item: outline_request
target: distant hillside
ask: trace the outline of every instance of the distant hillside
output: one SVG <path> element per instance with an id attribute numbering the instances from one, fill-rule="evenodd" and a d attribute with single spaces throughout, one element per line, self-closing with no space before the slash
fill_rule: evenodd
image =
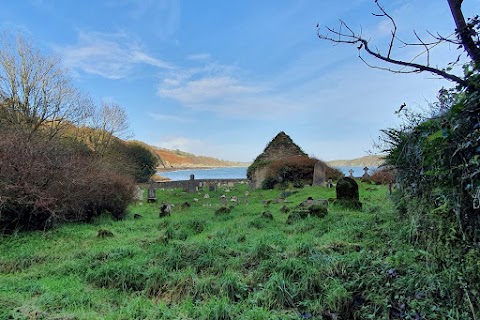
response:
<path id="1" fill-rule="evenodd" d="M 217 159 L 212 157 L 200 156 L 178 150 L 171 150 L 162 148 L 152 147 L 152 150 L 159 156 L 161 160 L 159 164 L 159 169 L 186 168 L 216 167 L 219 167 L 248 166 L 250 163 L 228 161 Z"/>
<path id="2" fill-rule="evenodd" d="M 360 158 L 349 160 L 338 160 L 328 161 L 327 164 L 331 166 L 368 166 L 366 167 L 373 166 L 379 166 L 383 164 L 384 162 L 383 157 L 378 155 L 372 155 L 368 156 L 365 156 Z"/>

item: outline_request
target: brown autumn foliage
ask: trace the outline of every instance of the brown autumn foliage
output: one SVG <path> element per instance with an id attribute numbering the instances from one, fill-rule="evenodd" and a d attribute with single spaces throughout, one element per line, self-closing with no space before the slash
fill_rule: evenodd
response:
<path id="1" fill-rule="evenodd" d="M 315 164 L 320 160 L 304 156 L 293 156 L 280 160 L 274 161 L 268 165 L 268 172 L 267 176 L 270 177 L 269 182 L 273 178 L 278 182 L 288 182 L 308 184 L 312 183 Z M 339 170 L 325 164 L 326 172 L 326 178 L 329 179 L 337 180 L 344 175 Z"/>
<path id="2" fill-rule="evenodd" d="M 122 217 L 133 196 L 134 183 L 131 178 L 114 172 L 92 155 L 86 147 L 72 141 L 62 140 L 53 142 L 40 137 L 29 139 L 22 133 L 18 131 L 9 132 L 1 131 L 0 136 L 0 231 L 9 232 L 20 229 L 45 229 L 61 222 L 76 221 L 87 221 L 103 212 L 108 212 L 117 218 Z"/>
<path id="3" fill-rule="evenodd" d="M 371 181 L 377 184 L 387 184 L 394 183 L 396 180 L 396 173 L 395 169 L 390 167 L 384 166 L 385 167 L 380 167 L 373 172 L 370 178 Z"/>

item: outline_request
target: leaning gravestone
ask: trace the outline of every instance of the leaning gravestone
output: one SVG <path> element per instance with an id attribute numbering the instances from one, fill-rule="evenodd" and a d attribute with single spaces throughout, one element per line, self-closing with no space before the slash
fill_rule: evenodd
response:
<path id="1" fill-rule="evenodd" d="M 319 161 L 314 165 L 313 184 L 315 186 L 325 186 L 326 184 L 326 180 L 325 165 L 320 161 Z"/>
<path id="2" fill-rule="evenodd" d="M 155 202 L 157 201 L 156 192 L 155 186 L 152 184 L 150 184 L 148 190 L 148 194 L 147 201 L 148 203 Z"/>
<path id="3" fill-rule="evenodd" d="M 363 206 L 359 200 L 359 196 L 358 185 L 355 180 L 349 177 L 344 177 L 337 182 L 336 188 L 336 192 L 337 198 L 336 202 L 347 207 L 359 209 Z"/>

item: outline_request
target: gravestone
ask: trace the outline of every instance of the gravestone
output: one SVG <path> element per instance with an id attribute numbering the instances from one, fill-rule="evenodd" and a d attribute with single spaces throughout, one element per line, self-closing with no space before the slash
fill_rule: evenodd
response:
<path id="1" fill-rule="evenodd" d="M 157 201 L 156 192 L 155 186 L 151 183 L 149 186 L 148 190 L 148 194 L 147 201 L 148 203 L 155 202 Z"/>
<path id="2" fill-rule="evenodd" d="M 143 201 L 144 190 L 143 190 L 138 186 L 136 184 L 134 194 L 134 200 L 137 201 L 141 201 L 139 202 Z"/>
<path id="3" fill-rule="evenodd" d="M 197 192 L 197 184 L 194 178 L 194 176 L 192 173 L 190 176 L 190 179 L 187 184 L 187 192 L 192 193 Z"/>
<path id="4" fill-rule="evenodd" d="M 316 186 L 325 186 L 326 184 L 325 164 L 320 161 L 319 161 L 315 164 L 314 168 L 313 179 L 313 185 Z"/>
<path id="5" fill-rule="evenodd" d="M 171 215 L 172 205 L 167 203 L 163 203 L 160 207 L 159 217 L 163 217 Z"/>
<path id="6" fill-rule="evenodd" d="M 359 200 L 359 194 L 358 185 L 355 180 L 349 177 L 344 177 L 337 182 L 336 191 L 337 198 L 336 203 L 352 208 L 358 209 L 363 206 Z"/>
<path id="7" fill-rule="evenodd" d="M 368 167 L 364 167 L 363 170 L 365 171 L 363 175 L 362 174 L 362 179 L 364 180 L 368 180 L 370 179 L 370 175 L 368 173 L 369 168 Z"/>
<path id="8" fill-rule="evenodd" d="M 330 177 L 327 182 L 327 186 L 328 188 L 332 188 L 333 186 L 333 181 Z"/>
<path id="9" fill-rule="evenodd" d="M 217 186 L 214 184 L 210 184 L 208 189 L 209 189 L 210 192 L 216 192 L 217 190 Z"/>
<path id="10" fill-rule="evenodd" d="M 222 195 L 221 197 L 222 205 L 225 206 L 226 206 L 228 202 L 227 203 L 227 199 L 225 195 Z"/>
<path id="11" fill-rule="evenodd" d="M 349 177 L 352 178 L 353 178 L 353 173 L 354 173 L 353 169 L 351 169 L 347 172 L 349 172 Z"/>
<path id="12" fill-rule="evenodd" d="M 234 182 L 228 182 L 227 185 L 229 188 L 233 188 L 235 186 Z"/>

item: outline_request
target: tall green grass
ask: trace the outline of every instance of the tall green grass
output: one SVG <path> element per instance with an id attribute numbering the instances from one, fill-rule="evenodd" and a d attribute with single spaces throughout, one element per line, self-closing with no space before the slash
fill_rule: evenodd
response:
<path id="1" fill-rule="evenodd" d="M 461 277 L 478 273 L 480 257 L 477 247 L 464 254 L 453 249 L 412 242 L 412 224 L 394 211 L 385 187 L 360 184 L 363 210 L 357 211 L 330 204 L 326 217 L 308 216 L 290 224 L 286 223 L 290 213 L 281 213 L 283 205 L 293 210 L 308 197 L 328 199 L 335 196 L 334 189 L 306 187 L 289 196 L 285 203 L 277 202 L 281 190 L 248 191 L 246 185 L 236 185 L 227 196 L 238 196 L 238 203 L 229 202 L 230 213 L 214 214 L 221 205 L 222 190 L 210 193 L 211 199 L 203 199 L 204 192 L 195 194 L 166 190 L 157 193 L 160 200 L 175 204 L 172 215 L 159 219 L 159 204 L 139 203 L 130 207 L 128 216 L 122 221 L 114 221 L 107 217 L 100 217 L 90 224 L 69 224 L 44 232 L 21 233 L 0 238 L 0 319 L 334 319 L 416 319 L 474 319 L 478 314 L 478 283 Z M 99 237 L 99 230 L 111 231 L 112 237 Z M 133 219 L 134 214 L 142 215 L 140 219 Z M 191 206 L 180 206 L 187 201 Z M 265 215 L 268 210 L 273 219 Z"/>

